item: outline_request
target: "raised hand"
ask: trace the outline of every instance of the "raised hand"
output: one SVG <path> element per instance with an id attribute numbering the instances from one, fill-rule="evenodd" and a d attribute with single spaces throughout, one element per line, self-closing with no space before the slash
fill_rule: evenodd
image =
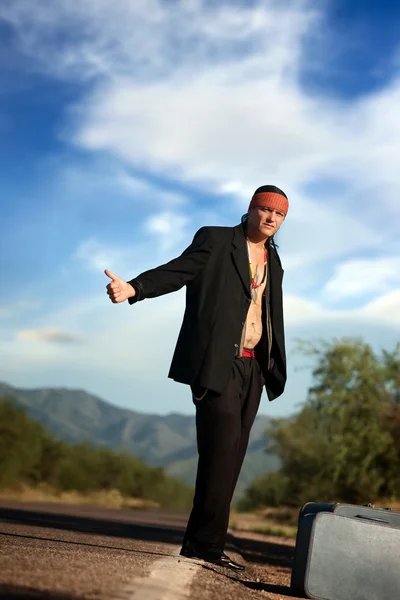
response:
<path id="1" fill-rule="evenodd" d="M 110 278 L 111 282 L 106 286 L 107 293 L 113 303 L 119 303 L 123 302 L 129 298 L 135 296 L 135 289 L 131 285 L 121 278 L 115 275 L 107 269 L 103 272 L 105 272 L 106 276 Z"/>

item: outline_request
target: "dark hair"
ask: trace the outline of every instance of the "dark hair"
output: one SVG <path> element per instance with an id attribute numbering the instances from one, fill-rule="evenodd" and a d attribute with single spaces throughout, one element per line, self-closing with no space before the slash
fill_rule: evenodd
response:
<path id="1" fill-rule="evenodd" d="M 255 193 L 254 194 L 266 192 L 274 193 L 282 195 L 286 198 L 287 198 L 286 194 L 280 189 L 278 187 L 271 185 L 265 185 L 256 189 Z"/>

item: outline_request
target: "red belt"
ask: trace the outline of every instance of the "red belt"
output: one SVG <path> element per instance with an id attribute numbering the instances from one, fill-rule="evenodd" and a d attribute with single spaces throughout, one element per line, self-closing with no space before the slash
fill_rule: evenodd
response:
<path id="1" fill-rule="evenodd" d="M 255 356 L 255 351 L 250 349 L 243 348 L 242 355 L 244 357 L 249 357 L 254 358 Z"/>

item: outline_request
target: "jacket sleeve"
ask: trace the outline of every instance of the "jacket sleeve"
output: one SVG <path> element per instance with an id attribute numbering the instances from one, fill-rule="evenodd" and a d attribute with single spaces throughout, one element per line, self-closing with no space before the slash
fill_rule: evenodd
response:
<path id="1" fill-rule="evenodd" d="M 148 298 L 153 298 L 178 290 L 198 275 L 209 259 L 212 247 L 210 231 L 208 227 L 203 227 L 197 231 L 192 242 L 184 251 L 181 255 L 165 264 L 150 270 L 144 272 L 128 282 L 135 290 L 137 294 L 133 297 L 128 299 L 129 304 Z"/>

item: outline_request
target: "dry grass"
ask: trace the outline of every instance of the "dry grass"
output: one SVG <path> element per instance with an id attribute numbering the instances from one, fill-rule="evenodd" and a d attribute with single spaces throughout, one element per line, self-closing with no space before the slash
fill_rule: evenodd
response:
<path id="1" fill-rule="evenodd" d="M 296 538 L 298 516 L 300 508 L 284 507 L 275 508 L 269 507 L 265 507 L 253 513 L 240 513 L 233 511 L 231 515 L 230 526 L 233 530 L 260 533 L 277 536 L 285 538 Z M 380 498 L 372 503 L 377 507 L 388 507 L 395 511 L 400 511 L 400 501 Z"/>
<path id="2" fill-rule="evenodd" d="M 298 516 L 300 507 L 299 508 L 287 507 L 264 507 L 257 512 L 262 518 L 267 520 L 271 520 L 279 524 L 295 527 L 297 527 Z"/>
<path id="3" fill-rule="evenodd" d="M 393 500 L 384 498 L 378 498 L 373 504 L 377 507 L 386 507 L 390 508 L 394 511 L 396 511 L 400 512 L 400 500 L 396 499 L 397 500 Z"/>
<path id="4" fill-rule="evenodd" d="M 288 539 L 294 539 L 296 536 L 297 528 L 293 527 L 287 527 L 278 525 L 272 522 L 264 522 L 259 524 L 247 525 L 249 524 L 244 525 L 240 522 L 236 522 L 233 518 L 230 523 L 230 528 L 235 532 L 241 532 L 245 531 L 253 533 L 257 533 Z"/>
<path id="5" fill-rule="evenodd" d="M 297 509 L 285 508 L 264 508 L 254 513 L 232 513 L 230 522 L 230 526 L 233 530 L 254 532 L 286 538 L 293 538 L 296 536 L 298 511 Z"/>
<path id="6" fill-rule="evenodd" d="M 12 500 L 30 502 L 50 502 L 67 504 L 100 506 L 109 508 L 120 509 L 125 508 L 136 509 L 158 508 L 158 504 L 150 500 L 139 498 L 131 498 L 123 497 L 117 489 L 94 492 L 82 493 L 75 491 L 61 492 L 56 490 L 44 482 L 35 488 L 23 485 L 8 489 L 0 489 L 0 500 Z M 253 513 L 240 513 L 232 510 L 230 521 L 230 528 L 237 531 L 245 531 L 276 536 L 288 539 L 296 538 L 299 508 L 285 507 L 276 508 L 265 507 Z M 373 503 L 378 507 L 389 507 L 393 510 L 400 512 L 400 501 L 380 498 Z"/>
<path id="7" fill-rule="evenodd" d="M 80 505 L 91 505 L 119 509 L 123 508 L 138 509 L 142 509 L 158 507 L 156 503 L 150 500 L 139 498 L 131 498 L 123 497 L 117 489 L 106 490 L 83 493 L 75 491 L 66 491 L 62 492 L 58 491 L 46 484 L 40 484 L 35 488 L 24 485 L 17 486 L 13 488 L 0 490 L 0 499 L 30 502 L 49 502 Z"/>

